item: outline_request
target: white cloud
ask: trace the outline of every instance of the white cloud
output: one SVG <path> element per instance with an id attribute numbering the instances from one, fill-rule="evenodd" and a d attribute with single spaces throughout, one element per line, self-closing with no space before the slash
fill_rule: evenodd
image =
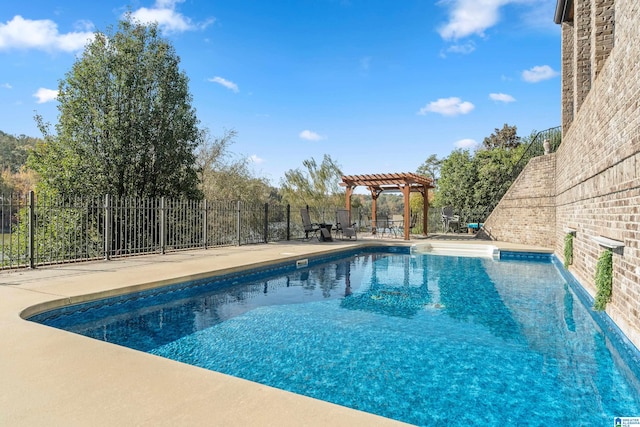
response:
<path id="1" fill-rule="evenodd" d="M 457 141 L 455 144 L 456 148 L 463 148 L 461 149 L 471 148 L 477 145 L 476 141 L 472 139 L 464 139 Z"/>
<path id="2" fill-rule="evenodd" d="M 42 20 L 28 20 L 16 14 L 13 19 L 4 24 L 0 23 L 0 50 L 19 49 L 38 49 L 48 51 L 57 51 L 74 52 L 82 49 L 94 36 L 93 32 L 87 31 L 78 31 L 62 34 L 58 32 L 58 28 L 56 23 L 48 19 Z M 85 20 L 83 27 L 87 27 L 88 23 Z"/>
<path id="3" fill-rule="evenodd" d="M 309 130 L 305 130 L 301 132 L 300 131 L 299 137 L 302 139 L 310 141 L 318 141 L 326 139 L 326 137 L 318 134 L 318 133 Z"/>
<path id="4" fill-rule="evenodd" d="M 506 103 L 515 102 L 515 98 L 512 96 L 507 94 L 499 93 L 490 93 L 489 98 L 495 101 L 503 102 Z"/>
<path id="5" fill-rule="evenodd" d="M 430 112 L 441 114 L 447 116 L 455 116 L 461 114 L 466 114 L 472 111 L 475 107 L 473 104 L 467 101 L 462 101 L 460 98 L 454 97 L 448 98 L 441 98 L 436 101 L 431 102 L 419 110 L 418 115 L 425 115 Z"/>
<path id="6" fill-rule="evenodd" d="M 217 76 L 216 77 L 210 78 L 209 77 L 208 81 L 219 84 L 236 93 L 240 92 L 239 91 L 238 85 L 221 77 Z"/>
<path id="7" fill-rule="evenodd" d="M 1 87 L 7 89 L 11 89 L 13 88 L 11 84 L 7 83 L 5 83 L 1 85 Z"/>
<path id="8" fill-rule="evenodd" d="M 522 71 L 522 77 L 526 82 L 534 83 L 553 78 L 559 75 L 559 72 L 555 71 L 551 67 L 547 65 L 541 66 L 535 66 L 528 70 Z"/>
<path id="9" fill-rule="evenodd" d="M 254 154 L 249 157 L 249 161 L 256 164 L 260 164 L 264 162 L 264 159 L 261 158 Z"/>
<path id="10" fill-rule="evenodd" d="M 203 29 L 215 21 L 213 19 L 209 19 L 200 24 L 196 24 L 189 18 L 176 11 L 177 3 L 181 3 L 185 0 L 156 0 L 155 5 L 151 8 L 142 7 L 132 12 L 131 13 L 131 18 L 144 24 L 157 23 L 162 30 L 169 33 L 184 32 L 198 28 Z"/>
<path id="11" fill-rule="evenodd" d="M 437 30 L 444 40 L 455 40 L 475 34 L 480 36 L 484 36 L 484 31 L 493 26 L 499 21 L 500 15 L 500 8 L 515 0 L 452 0 L 448 1 L 441 1 L 440 4 L 445 4 L 449 5 L 449 21 Z"/>
<path id="12" fill-rule="evenodd" d="M 553 20 L 549 18 L 549 10 L 553 10 L 557 0 L 440 0 L 436 3 L 448 9 L 448 17 L 447 22 L 443 24 L 437 29 L 442 38 L 449 41 L 461 39 L 473 35 L 483 37 L 486 30 L 498 24 L 501 17 L 501 11 L 505 6 L 515 5 L 519 7 L 513 9 L 516 13 L 512 19 L 516 19 L 519 26 L 531 28 L 547 32 L 552 30 L 555 34 L 559 31 L 558 26 L 553 24 Z"/>
<path id="13" fill-rule="evenodd" d="M 53 101 L 57 98 L 58 94 L 58 90 L 55 90 L 43 88 L 39 88 L 36 93 L 32 95 L 37 98 L 37 103 L 41 104 L 44 103 Z"/>
<path id="14" fill-rule="evenodd" d="M 157 23 L 160 28 L 168 32 L 183 32 L 192 29 L 191 20 L 172 9 L 160 8 L 147 8 L 143 7 L 131 13 L 131 15 L 135 20 L 145 24 Z"/>
<path id="15" fill-rule="evenodd" d="M 469 54 L 473 52 L 476 48 L 475 44 L 472 40 L 462 44 L 456 44 L 452 45 L 447 48 L 447 52 L 451 53 L 464 54 Z"/>

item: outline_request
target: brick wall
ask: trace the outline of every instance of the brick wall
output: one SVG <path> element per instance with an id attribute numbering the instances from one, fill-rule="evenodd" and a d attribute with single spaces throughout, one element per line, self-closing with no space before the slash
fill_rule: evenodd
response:
<path id="1" fill-rule="evenodd" d="M 574 62 L 573 66 L 574 72 L 574 95 L 575 93 L 574 106 L 578 112 L 591 88 L 591 77 L 592 70 L 591 63 L 592 55 L 591 51 L 592 43 L 591 12 L 592 0 L 574 0 L 575 19 L 572 31 L 574 34 L 573 40 Z"/>
<path id="2" fill-rule="evenodd" d="M 636 346 L 640 349 L 640 60 L 640 2 L 636 0 L 615 0 L 615 11 L 613 0 L 578 0 L 576 4 L 574 25 L 563 24 L 563 67 L 573 66 L 573 70 L 563 70 L 563 142 L 556 154 L 533 159 L 485 223 L 492 237 L 506 241 L 531 243 L 552 247 L 559 258 L 563 258 L 565 228 L 575 229 L 574 260 L 570 270 L 591 295 L 595 295 L 595 266 L 603 248 L 592 238 L 601 236 L 624 242 L 624 249 L 619 253 L 614 253 L 613 295 L 606 311 Z M 589 54 L 589 64 L 584 64 L 585 46 L 578 38 L 599 28 L 602 34 L 602 42 L 588 43 L 597 54 Z M 578 107 L 571 120 L 566 120 L 565 109 L 573 101 Z M 577 14 L 589 12 L 590 31 L 575 28 L 587 19 Z M 547 217 L 553 228 L 551 233 L 546 225 L 532 220 L 533 216 Z M 598 71 L 590 76 L 587 83 L 585 69 Z M 551 171 L 552 178 L 544 179 L 542 171 Z M 581 58 L 566 61 L 572 54 Z M 564 79 L 578 80 L 572 85 Z M 612 20 L 615 12 L 615 33 Z M 604 14 L 599 22 L 597 13 Z M 543 185 L 550 194 L 544 195 Z M 525 201 L 528 192 L 531 200 Z M 567 93 L 572 87 L 575 93 Z"/>
<path id="3" fill-rule="evenodd" d="M 593 73 L 592 78 L 594 80 L 600 72 L 614 45 L 614 0 L 596 0 L 592 11 L 592 19 L 594 30 L 592 33 L 592 38 L 591 43 L 593 47 L 591 60 Z"/>
<path id="4" fill-rule="evenodd" d="M 539 246 L 554 247 L 555 231 L 555 171 L 556 167 L 555 154 L 551 154 L 532 159 L 485 222 L 483 232 L 495 240 L 521 243 Z"/>
<path id="5" fill-rule="evenodd" d="M 563 129 L 568 129 L 573 121 L 574 117 L 574 99 L 575 95 L 574 88 L 574 69 L 573 65 L 574 61 L 574 36 L 571 24 L 563 23 L 562 40 L 562 98 L 561 121 Z"/>

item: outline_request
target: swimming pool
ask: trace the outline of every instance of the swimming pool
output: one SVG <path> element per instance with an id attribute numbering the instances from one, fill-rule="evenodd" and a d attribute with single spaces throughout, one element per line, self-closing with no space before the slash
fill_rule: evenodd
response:
<path id="1" fill-rule="evenodd" d="M 535 425 L 609 425 L 614 416 L 640 415 L 640 403 L 635 349 L 629 349 L 583 306 L 584 295 L 562 273 L 550 256 L 507 254 L 500 260 L 410 254 L 404 249 L 347 252 L 344 256 L 309 260 L 309 267 L 298 268 L 290 263 L 207 281 L 192 282 L 42 313 L 31 320 L 118 344 L 417 425 L 471 424 L 478 425 L 516 424 Z"/>

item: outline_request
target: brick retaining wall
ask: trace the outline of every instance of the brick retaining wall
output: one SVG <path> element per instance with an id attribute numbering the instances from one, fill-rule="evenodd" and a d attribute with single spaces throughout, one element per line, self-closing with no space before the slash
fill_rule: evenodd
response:
<path id="1" fill-rule="evenodd" d="M 555 233 L 555 154 L 550 155 L 533 158 L 525 168 L 497 206 L 485 223 L 483 232 L 489 235 L 492 239 L 548 247 L 554 247 Z"/>

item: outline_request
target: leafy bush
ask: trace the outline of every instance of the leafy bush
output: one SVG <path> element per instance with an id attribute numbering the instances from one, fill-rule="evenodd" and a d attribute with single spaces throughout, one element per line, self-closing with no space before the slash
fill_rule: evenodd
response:
<path id="1" fill-rule="evenodd" d="M 573 236 L 572 232 L 565 235 L 564 244 L 564 267 L 567 268 L 573 264 Z"/>
<path id="2" fill-rule="evenodd" d="M 607 303 L 611 300 L 612 288 L 612 270 L 613 266 L 612 255 L 612 251 L 607 248 L 600 256 L 596 265 L 595 282 L 597 291 L 594 303 L 594 309 L 598 311 L 604 311 Z"/>

